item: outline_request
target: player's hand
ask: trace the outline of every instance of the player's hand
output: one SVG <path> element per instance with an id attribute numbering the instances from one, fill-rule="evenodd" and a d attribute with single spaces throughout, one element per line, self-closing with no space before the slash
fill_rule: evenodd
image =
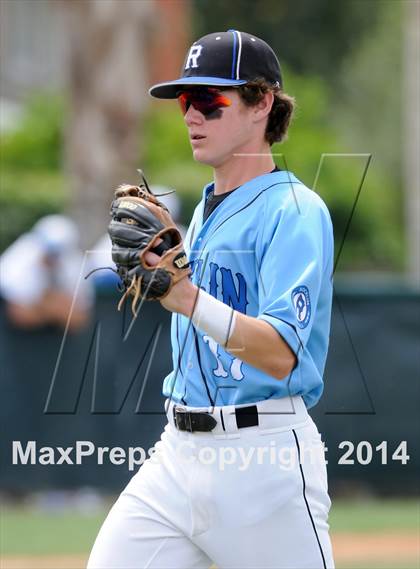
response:
<path id="1" fill-rule="evenodd" d="M 198 293 L 198 287 L 192 283 L 189 277 L 181 280 L 173 286 L 169 294 L 160 301 L 162 306 L 169 311 L 179 313 L 189 317 L 191 316 L 196 296 Z M 150 265 L 154 266 L 158 264 L 160 260 L 160 256 L 150 251 L 145 254 L 145 259 Z M 159 240 L 156 245 L 159 245 L 163 240 Z"/>

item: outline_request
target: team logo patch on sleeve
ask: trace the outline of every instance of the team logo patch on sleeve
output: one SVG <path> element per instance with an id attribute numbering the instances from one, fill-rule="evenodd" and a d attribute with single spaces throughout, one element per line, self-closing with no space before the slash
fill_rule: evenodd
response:
<path id="1" fill-rule="evenodd" d="M 311 306 L 309 292 L 308 288 L 305 286 L 300 286 L 295 288 L 292 292 L 292 300 L 293 304 L 296 314 L 297 319 L 297 323 L 300 328 L 305 328 L 308 324 L 310 319 L 311 313 Z"/>

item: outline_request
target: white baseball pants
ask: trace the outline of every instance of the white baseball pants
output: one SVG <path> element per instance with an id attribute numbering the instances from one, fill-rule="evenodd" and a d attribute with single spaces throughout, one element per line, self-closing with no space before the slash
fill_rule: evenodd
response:
<path id="1" fill-rule="evenodd" d="M 220 569 L 329 569 L 334 567 L 327 520 L 330 506 L 323 446 L 317 430 L 300 397 L 287 400 L 272 400 L 258 403 L 259 426 L 238 429 L 232 407 L 213 408 L 215 419 L 223 415 L 214 431 L 207 433 L 179 432 L 173 424 L 172 404 L 168 411 L 169 422 L 152 456 L 132 479 L 111 510 L 98 535 L 88 562 L 88 569 L 205 569 L 214 564 Z"/>

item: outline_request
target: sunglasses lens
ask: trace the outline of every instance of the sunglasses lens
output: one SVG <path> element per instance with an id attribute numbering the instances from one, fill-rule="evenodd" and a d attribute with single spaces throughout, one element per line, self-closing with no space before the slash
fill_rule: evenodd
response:
<path id="1" fill-rule="evenodd" d="M 209 115 L 220 108 L 230 106 L 232 101 L 217 89 L 206 88 L 208 89 L 193 89 L 181 93 L 178 98 L 183 114 L 185 115 L 191 105 L 205 116 Z"/>
<path id="2" fill-rule="evenodd" d="M 178 96 L 178 100 L 183 114 L 185 115 L 187 112 L 191 103 L 186 93 L 182 93 Z"/>

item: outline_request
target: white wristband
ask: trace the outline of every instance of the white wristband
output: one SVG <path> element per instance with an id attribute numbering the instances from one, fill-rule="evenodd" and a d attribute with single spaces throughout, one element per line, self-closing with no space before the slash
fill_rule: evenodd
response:
<path id="1" fill-rule="evenodd" d="M 192 317 L 192 321 L 196 327 L 210 336 L 219 344 L 225 348 L 233 332 L 237 315 L 235 310 L 204 291 L 200 289 Z"/>

